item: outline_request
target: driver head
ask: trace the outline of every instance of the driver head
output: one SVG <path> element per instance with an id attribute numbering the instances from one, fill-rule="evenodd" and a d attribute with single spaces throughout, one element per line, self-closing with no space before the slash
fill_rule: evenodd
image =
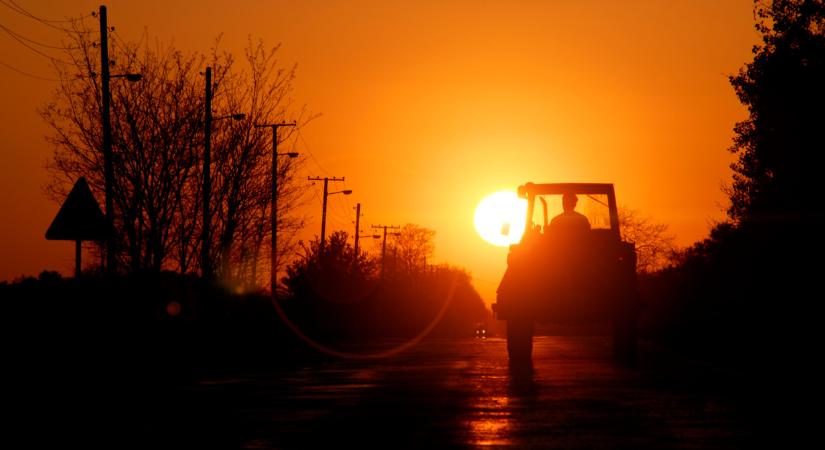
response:
<path id="1" fill-rule="evenodd" d="M 577 195 L 570 193 L 565 193 L 562 198 L 562 203 L 564 211 L 572 211 L 575 209 L 577 202 Z"/>

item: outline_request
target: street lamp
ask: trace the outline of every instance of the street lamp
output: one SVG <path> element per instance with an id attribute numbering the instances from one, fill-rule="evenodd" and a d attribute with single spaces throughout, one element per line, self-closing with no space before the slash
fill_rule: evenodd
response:
<path id="1" fill-rule="evenodd" d="M 203 193 L 202 241 L 201 256 L 201 274 L 203 278 L 211 277 L 212 273 L 210 254 L 211 243 L 210 228 L 210 208 L 211 186 L 211 175 L 210 171 L 211 163 L 211 128 L 213 120 L 231 119 L 237 121 L 245 119 L 247 115 L 238 113 L 215 117 L 212 116 L 212 74 L 211 67 L 206 67 L 205 72 L 206 83 L 205 90 L 204 144 L 203 167 L 203 183 L 202 187 Z"/>
<path id="2" fill-rule="evenodd" d="M 322 218 L 321 241 L 321 251 L 323 252 L 325 245 L 325 228 L 327 205 L 327 197 L 331 195 L 338 194 L 351 195 L 353 191 L 348 189 L 339 191 L 329 192 L 327 188 L 328 186 L 327 180 L 325 178 L 324 191 L 323 201 Z"/>
<path id="3" fill-rule="evenodd" d="M 121 74 L 109 75 L 109 78 L 124 78 L 131 82 L 135 82 L 140 81 L 143 79 L 143 75 L 139 73 L 129 73 L 127 74 Z"/>
<path id="4" fill-rule="evenodd" d="M 114 178 L 110 104 L 111 96 L 109 83 L 111 78 L 125 78 L 132 83 L 142 79 L 142 74 L 110 74 L 110 65 L 108 53 L 108 37 L 107 12 L 105 6 L 101 6 L 99 11 L 100 15 L 101 72 L 102 115 L 104 170 L 105 208 L 106 221 L 109 226 L 106 247 L 106 272 L 113 275 L 116 271 L 116 263 L 114 247 L 115 240 L 114 229 L 113 186 Z"/>
<path id="5" fill-rule="evenodd" d="M 215 121 L 226 119 L 231 119 L 236 121 L 240 121 L 246 118 L 246 114 L 242 113 L 238 113 L 234 114 L 231 114 L 223 116 L 214 117 L 210 120 Z"/>
<path id="6" fill-rule="evenodd" d="M 272 182 L 271 205 L 271 226 L 270 287 L 273 300 L 276 295 L 276 289 L 277 279 L 276 281 L 277 241 L 276 233 L 277 225 L 277 164 L 278 156 L 287 156 L 291 158 L 299 157 L 299 153 L 295 152 L 277 153 L 277 146 L 278 142 L 277 135 L 277 129 L 282 126 L 293 127 L 297 125 L 295 121 L 290 123 L 255 124 L 256 128 L 270 127 L 272 131 Z"/>

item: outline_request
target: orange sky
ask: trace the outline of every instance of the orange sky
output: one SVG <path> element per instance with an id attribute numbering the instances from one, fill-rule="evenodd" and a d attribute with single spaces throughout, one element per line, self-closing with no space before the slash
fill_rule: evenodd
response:
<path id="1" fill-rule="evenodd" d="M 146 27 L 151 36 L 186 50 L 207 51 L 217 34 L 224 33 L 223 47 L 238 54 L 250 35 L 282 45 L 281 60 L 299 63 L 295 100 L 324 115 L 306 127 L 296 150 L 315 154 L 306 164 L 305 176 L 345 175 L 353 196 L 331 196 L 327 230 L 352 229 L 355 202 L 363 204 L 365 225 L 416 223 L 436 230 L 436 260 L 469 268 L 485 300 L 493 301 L 495 285 L 505 266 L 506 249 L 493 247 L 480 239 L 473 229 L 473 209 L 479 200 L 495 190 L 512 189 L 525 182 L 614 182 L 619 202 L 669 225 L 683 246 L 704 237 L 713 221 L 723 218 L 724 197 L 719 186 L 729 180 L 731 129 L 747 113 L 737 100 L 726 78 L 750 59 L 750 49 L 757 41 L 750 0 L 633 1 L 559 0 L 510 2 L 460 1 L 190 1 L 109 1 L 109 23 L 124 40 L 137 39 Z M 43 166 L 51 151 L 42 138 L 47 131 L 35 109 L 49 99 L 55 83 L 25 77 L 0 64 L 0 129 L 3 147 L 0 153 L 0 280 L 52 269 L 71 274 L 73 262 L 72 243 L 45 241 L 43 235 L 59 206 L 43 196 L 42 187 L 49 178 Z M 52 77 L 47 61 L 0 32 L 0 62 L 41 76 Z M 98 9 L 98 1 L 15 0 L 31 12 L 46 19 L 76 16 Z M 46 43 L 59 43 L 60 33 L 0 6 L 0 23 L 27 37 Z M 320 231 L 320 204 L 309 203 L 307 236 Z"/>

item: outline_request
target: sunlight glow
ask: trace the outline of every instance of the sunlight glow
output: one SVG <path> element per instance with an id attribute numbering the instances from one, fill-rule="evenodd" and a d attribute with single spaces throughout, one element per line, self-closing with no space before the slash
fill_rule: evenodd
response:
<path id="1" fill-rule="evenodd" d="M 511 191 L 500 191 L 489 195 L 480 201 L 475 211 L 474 220 L 475 227 L 480 237 L 491 244 L 504 247 L 519 242 L 524 231 L 525 225 L 525 217 L 527 209 L 527 201 L 517 197 L 516 193 Z"/>

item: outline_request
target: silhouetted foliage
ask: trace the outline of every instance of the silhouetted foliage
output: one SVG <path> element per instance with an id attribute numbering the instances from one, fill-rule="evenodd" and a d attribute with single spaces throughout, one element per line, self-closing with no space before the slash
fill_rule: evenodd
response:
<path id="1" fill-rule="evenodd" d="M 132 44 L 116 38 L 110 51 L 113 61 L 112 73 L 142 73 L 142 81 L 132 83 L 120 78 L 111 80 L 111 106 L 114 164 L 114 202 L 119 260 L 129 271 L 173 269 L 186 274 L 197 269 L 202 233 L 202 174 L 204 102 L 204 78 L 200 73 L 206 65 L 214 68 L 214 101 L 215 118 L 235 113 L 246 113 L 246 120 L 214 120 L 212 128 L 212 216 L 210 224 L 214 266 L 221 278 L 256 282 L 259 260 L 268 264 L 270 219 L 272 136 L 270 129 L 254 128 L 255 124 L 284 120 L 290 108 L 295 67 L 283 69 L 276 58 L 278 47 L 268 49 L 260 42 L 250 42 L 245 54 L 246 69 L 238 69 L 233 57 L 214 48 L 208 55 L 181 52 L 171 45 L 151 47 L 145 40 Z M 47 138 L 55 150 L 48 167 L 53 178 L 47 189 L 60 201 L 78 177 L 85 176 L 102 205 L 104 190 L 102 144 L 100 74 L 98 49 L 92 41 L 98 34 L 81 32 L 70 34 L 75 45 L 67 48 L 66 58 L 75 64 L 56 66 L 61 82 L 51 101 L 41 109 L 41 115 L 52 131 Z M 294 175 L 297 162 L 286 159 L 279 162 L 278 203 L 279 254 L 291 253 L 292 237 L 301 224 L 294 212 L 301 195 Z M 282 141 L 288 137 L 286 130 L 278 138 Z"/>
<path id="2" fill-rule="evenodd" d="M 756 1 L 757 29 L 762 33 L 763 43 L 754 47 L 754 59 L 729 79 L 741 101 L 748 107 L 749 119 L 736 124 L 733 151 L 739 158 L 733 167 L 733 182 L 728 191 L 731 203 L 728 213 L 731 221 L 715 225 L 708 238 L 679 253 L 675 266 L 639 280 L 646 307 L 642 321 L 644 334 L 727 361 L 759 366 L 766 360 L 774 375 L 783 367 L 804 360 L 804 349 L 812 339 L 804 334 L 814 329 L 815 303 L 811 299 L 822 294 L 818 282 L 823 252 L 823 216 L 818 182 L 822 168 L 819 163 L 825 142 L 821 124 L 825 121 L 825 2 L 805 0 L 777 0 L 770 2 Z"/>
<path id="3" fill-rule="evenodd" d="M 355 255 L 353 247 L 348 243 L 348 234 L 343 231 L 335 231 L 328 237 L 322 253 L 319 239 L 315 239 L 308 244 L 301 243 L 302 254 L 287 267 L 287 275 L 281 280 L 289 296 L 304 298 L 314 298 L 335 303 L 343 303 L 363 300 L 374 288 L 378 272 L 376 260 L 364 252 L 359 250 L 359 255 Z"/>
<path id="4" fill-rule="evenodd" d="M 732 165 L 734 176 L 729 192 L 731 203 L 729 214 L 736 221 L 762 221 L 815 220 L 822 224 L 823 215 L 817 182 L 820 177 L 824 137 L 821 126 L 825 121 L 825 85 L 822 81 L 825 77 L 825 3 L 819 0 L 776 0 L 769 2 L 756 1 L 757 28 L 762 34 L 762 43 L 753 48 L 754 59 L 729 79 L 741 102 L 748 107 L 749 118 L 736 124 L 734 144 L 730 151 L 738 155 L 738 161 Z"/>
<path id="5" fill-rule="evenodd" d="M 423 271 L 427 268 L 427 262 L 432 256 L 434 252 L 434 245 L 433 240 L 435 235 L 435 231 L 413 224 L 405 224 L 401 229 L 392 235 L 388 242 L 387 252 L 392 262 L 387 266 L 394 272 L 400 273 L 406 276 Z"/>
<path id="6" fill-rule="evenodd" d="M 437 336 L 472 336 L 476 323 L 488 320 L 489 315 L 480 296 L 473 288 L 469 274 L 463 270 L 448 266 L 434 266 L 426 264 L 426 257 L 432 254 L 432 231 L 415 225 L 407 225 L 399 237 L 398 245 L 387 251 L 387 273 L 382 276 L 379 269 L 380 256 L 373 257 L 362 252 L 356 259 L 346 233 L 341 231 L 334 232 L 327 241 L 322 255 L 318 239 L 303 247 L 305 253 L 287 268 L 287 275 L 282 281 L 285 290 L 282 303 L 290 318 L 305 332 L 314 338 L 328 343 L 355 338 L 380 337 L 410 338 L 429 329 Z M 396 264 L 392 254 L 402 254 L 404 259 Z"/>
<path id="7" fill-rule="evenodd" d="M 677 253 L 674 236 L 668 232 L 667 224 L 654 222 L 652 218 L 643 216 L 638 210 L 623 207 L 618 210 L 621 233 L 623 240 L 634 243 L 637 256 L 637 273 L 652 273 L 663 269 L 672 265 Z"/>

